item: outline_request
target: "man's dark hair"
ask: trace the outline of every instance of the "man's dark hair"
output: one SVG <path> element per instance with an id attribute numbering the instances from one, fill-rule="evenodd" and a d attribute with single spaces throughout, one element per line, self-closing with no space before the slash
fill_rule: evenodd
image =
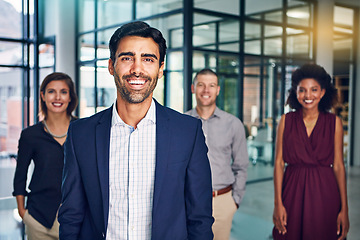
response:
<path id="1" fill-rule="evenodd" d="M 115 55 L 119 44 L 121 39 L 127 36 L 136 36 L 146 38 L 151 38 L 158 44 L 159 48 L 159 52 L 160 56 L 159 62 L 160 66 L 164 61 L 167 47 L 166 46 L 166 41 L 161 33 L 158 29 L 151 27 L 146 23 L 141 21 L 137 21 L 135 22 L 127 23 L 116 30 L 109 41 L 110 57 L 114 64 L 116 57 Z"/>

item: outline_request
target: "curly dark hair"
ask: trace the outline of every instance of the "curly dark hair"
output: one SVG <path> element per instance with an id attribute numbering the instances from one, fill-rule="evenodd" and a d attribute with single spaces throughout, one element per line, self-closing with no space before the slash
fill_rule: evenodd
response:
<path id="1" fill-rule="evenodd" d="M 151 27 L 146 23 L 141 21 L 137 21 L 135 22 L 127 23 L 116 30 L 110 39 L 109 44 L 110 53 L 110 57 L 113 63 L 115 62 L 115 56 L 119 43 L 121 39 L 127 36 L 136 36 L 146 38 L 151 38 L 158 44 L 160 57 L 159 62 L 160 66 L 164 61 L 167 47 L 166 42 L 162 34 L 158 29 Z"/>
<path id="2" fill-rule="evenodd" d="M 326 72 L 324 68 L 316 64 L 306 64 L 301 67 L 295 70 L 292 75 L 291 82 L 291 87 L 289 90 L 289 95 L 285 104 L 289 104 L 290 108 L 297 110 L 302 108 L 302 106 L 297 99 L 297 95 L 296 93 L 298 84 L 304 79 L 310 78 L 315 79 L 326 92 L 320 101 L 318 107 L 320 112 L 326 112 L 330 110 L 337 102 L 337 90 L 332 84 L 330 75 Z"/>
<path id="3" fill-rule="evenodd" d="M 71 101 L 68 105 L 67 110 L 67 115 L 73 117 L 72 113 L 77 106 L 78 104 L 78 98 L 75 90 L 75 86 L 70 76 L 64 73 L 60 72 L 53 72 L 45 77 L 40 87 L 40 92 L 45 93 L 45 90 L 48 84 L 53 81 L 64 81 L 67 85 L 69 88 L 69 92 Z M 44 116 L 46 119 L 47 115 L 47 109 L 46 104 L 40 96 L 40 111 Z"/>

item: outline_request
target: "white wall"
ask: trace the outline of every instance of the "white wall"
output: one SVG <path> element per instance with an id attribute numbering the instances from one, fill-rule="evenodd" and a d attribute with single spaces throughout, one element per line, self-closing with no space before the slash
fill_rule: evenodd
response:
<path id="1" fill-rule="evenodd" d="M 56 36 L 56 71 L 67 73 L 74 81 L 75 75 L 76 64 L 75 51 L 75 1 L 71 0 L 44 0 L 44 36 Z"/>

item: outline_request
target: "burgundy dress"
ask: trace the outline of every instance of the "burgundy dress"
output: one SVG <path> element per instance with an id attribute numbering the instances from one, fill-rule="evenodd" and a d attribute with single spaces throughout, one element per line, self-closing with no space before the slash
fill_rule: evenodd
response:
<path id="1" fill-rule="evenodd" d="M 287 113 L 285 119 L 285 125 L 283 137 L 283 158 L 287 165 L 283 179 L 282 200 L 287 213 L 287 234 L 281 235 L 274 227 L 273 234 L 274 239 L 303 240 L 337 240 L 337 218 L 341 205 L 339 189 L 332 166 L 334 161 L 334 141 L 336 116 L 331 113 L 320 113 L 316 124 L 309 138 L 302 117 L 302 110 L 297 110 L 299 111 Z"/>

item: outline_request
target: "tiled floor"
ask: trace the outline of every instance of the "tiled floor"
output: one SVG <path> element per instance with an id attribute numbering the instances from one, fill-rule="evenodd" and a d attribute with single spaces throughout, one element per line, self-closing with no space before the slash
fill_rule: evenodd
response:
<path id="1" fill-rule="evenodd" d="M 273 225 L 272 222 L 273 200 L 273 184 L 272 180 L 267 180 L 267 181 L 248 183 L 245 196 L 240 208 L 237 212 L 234 217 L 231 238 L 231 240 L 266 240 L 271 239 L 271 233 Z M 347 240 L 360 240 L 360 167 L 353 167 L 348 170 L 348 176 L 347 180 L 350 224 L 350 229 Z M 259 165 L 249 167 L 249 176 L 252 177 L 254 173 L 259 174 L 262 170 L 267 178 L 272 167 L 268 166 L 263 166 Z"/>

